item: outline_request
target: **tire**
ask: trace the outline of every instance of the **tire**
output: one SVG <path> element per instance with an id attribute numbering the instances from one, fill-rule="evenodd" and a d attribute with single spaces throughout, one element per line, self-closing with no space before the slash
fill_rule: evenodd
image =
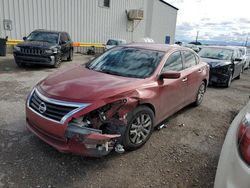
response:
<path id="1" fill-rule="evenodd" d="M 225 87 L 228 88 L 231 86 L 232 78 L 233 74 L 232 76 L 232 72 L 228 73 L 230 74 L 226 84 Z"/>
<path id="2" fill-rule="evenodd" d="M 67 61 L 72 61 L 73 59 L 73 49 L 71 49 L 69 53 L 69 55 L 67 59 Z"/>
<path id="3" fill-rule="evenodd" d="M 206 85 L 204 81 L 202 81 L 201 85 L 199 87 L 196 97 L 196 101 L 194 103 L 195 106 L 198 106 L 202 103 L 203 99 L 206 89 Z"/>
<path id="4" fill-rule="evenodd" d="M 151 135 L 153 130 L 154 124 L 154 115 L 153 111 L 149 108 L 145 106 L 140 106 L 136 108 L 136 109 L 129 113 L 127 118 L 128 122 L 127 127 L 123 136 L 122 144 L 126 150 L 135 150 L 139 148 L 145 144 L 147 142 Z M 143 122 L 143 123 L 140 122 L 144 121 Z"/>
<path id="5" fill-rule="evenodd" d="M 56 58 L 56 60 L 53 66 L 55 68 L 59 68 L 61 64 L 62 60 L 61 54 L 60 56 L 59 54 Z"/>
<path id="6" fill-rule="evenodd" d="M 16 63 L 19 68 L 23 68 L 24 66 L 24 64 L 19 62 L 16 62 Z"/>

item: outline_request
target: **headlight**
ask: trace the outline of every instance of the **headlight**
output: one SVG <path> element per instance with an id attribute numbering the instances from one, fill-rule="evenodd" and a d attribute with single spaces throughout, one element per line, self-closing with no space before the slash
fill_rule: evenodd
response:
<path id="1" fill-rule="evenodd" d="M 16 46 L 14 46 L 14 50 L 13 48 L 14 52 L 17 52 L 21 50 L 20 47 Z"/>
<path id="2" fill-rule="evenodd" d="M 225 66 L 215 68 L 215 71 L 218 73 L 227 74 L 230 68 L 231 67 L 227 65 Z"/>
<path id="3" fill-rule="evenodd" d="M 50 54 L 54 53 L 53 52 L 53 50 L 49 49 L 50 50 L 45 50 L 45 53 Z"/>
<path id="4" fill-rule="evenodd" d="M 117 113 L 122 106 L 127 103 L 127 99 L 122 99 L 105 105 L 89 113 L 79 117 L 80 118 L 73 118 L 69 124 L 69 125 L 73 123 L 73 125 L 81 127 L 92 127 L 92 123 L 97 123 L 98 121 L 102 123 L 104 123 L 108 122 L 110 118 L 114 117 L 115 113 L 116 115 Z M 93 122 L 91 121 L 94 120 Z"/>
<path id="5" fill-rule="evenodd" d="M 56 48 L 52 48 L 54 49 L 49 49 L 45 50 L 45 53 L 50 54 L 59 52 L 58 51 L 58 49 Z"/>

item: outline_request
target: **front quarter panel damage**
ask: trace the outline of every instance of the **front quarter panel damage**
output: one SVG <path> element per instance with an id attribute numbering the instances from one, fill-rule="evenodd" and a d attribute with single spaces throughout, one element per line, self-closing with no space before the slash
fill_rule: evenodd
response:
<path id="1" fill-rule="evenodd" d="M 71 144 L 71 147 L 74 148 L 74 144 L 77 145 L 80 143 L 86 151 L 87 155 L 94 156 L 98 157 L 106 155 L 115 148 L 117 144 L 121 145 L 123 136 L 126 129 L 127 123 L 127 117 L 128 113 L 132 111 L 138 104 L 138 99 L 132 98 L 124 98 L 105 105 L 93 111 L 78 117 L 79 118 L 73 118 L 69 121 L 65 136 Z"/>

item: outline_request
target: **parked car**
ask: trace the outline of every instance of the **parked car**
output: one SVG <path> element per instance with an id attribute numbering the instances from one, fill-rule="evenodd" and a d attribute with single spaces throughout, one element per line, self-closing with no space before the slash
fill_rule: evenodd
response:
<path id="1" fill-rule="evenodd" d="M 69 152 L 86 156 L 102 156 L 107 154 L 114 148 L 119 151 L 126 150 L 134 150 L 142 146 L 149 138 L 155 126 L 171 115 L 190 103 L 197 105 L 201 104 L 207 86 L 209 73 L 209 68 L 207 64 L 202 62 L 197 54 L 191 50 L 183 47 L 160 44 L 137 44 L 133 44 L 116 47 L 108 51 L 96 58 L 92 60 L 86 65 L 51 75 L 37 84 L 28 97 L 26 105 L 26 117 L 28 129 L 41 139 L 61 152 Z"/>
<path id="2" fill-rule="evenodd" d="M 119 45 L 122 45 L 127 43 L 126 40 L 122 39 L 109 39 L 106 44 L 105 46 L 105 50 L 106 50 L 110 49 Z"/>
<path id="3" fill-rule="evenodd" d="M 250 101 L 247 106 L 238 114 L 231 124 L 225 139 L 221 152 L 217 169 L 215 181 L 214 188 L 250 188 L 250 167 L 249 169 L 250 161 Z"/>
<path id="4" fill-rule="evenodd" d="M 140 38 L 134 41 L 136 43 L 155 43 L 155 42 L 152 38 L 146 37 L 142 38 Z"/>
<path id="5" fill-rule="evenodd" d="M 55 67 L 59 67 L 63 59 L 68 59 L 66 60 L 71 61 L 73 57 L 73 43 L 68 33 L 67 32 L 63 32 L 43 30 L 34 30 L 28 37 L 24 37 L 24 42 L 17 44 L 14 48 L 13 52 L 16 64 L 20 67 L 29 64 L 34 64 L 47 65 Z"/>
<path id="6" fill-rule="evenodd" d="M 242 60 L 244 64 L 244 69 L 248 69 L 249 66 L 250 58 L 247 54 L 247 48 L 242 46 L 238 47 L 237 47 L 240 51 Z"/>
<path id="7" fill-rule="evenodd" d="M 241 55 L 238 49 L 234 47 L 217 46 L 213 46 L 205 47 L 204 45 L 198 54 L 199 54 L 203 61 L 209 64 L 210 68 L 210 75 L 209 84 L 215 84 L 222 85 L 228 87 L 230 87 L 232 80 L 236 78 L 240 80 L 241 73 L 243 69 L 243 63 L 241 57 Z"/>
<path id="8" fill-rule="evenodd" d="M 191 49 L 198 53 L 200 50 L 200 48 L 196 45 L 192 44 L 188 44 L 184 43 L 183 46 Z"/>

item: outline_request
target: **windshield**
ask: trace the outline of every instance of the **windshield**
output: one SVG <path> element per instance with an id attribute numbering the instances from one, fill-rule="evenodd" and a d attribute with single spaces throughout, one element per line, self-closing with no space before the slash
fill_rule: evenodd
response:
<path id="1" fill-rule="evenodd" d="M 104 73 L 127 77 L 142 78 L 146 78 L 152 75 L 164 55 L 164 52 L 149 50 L 135 48 L 123 47 L 118 47 L 114 49 L 109 51 L 108 51 L 97 58 L 85 67 L 99 72 L 104 72 Z"/>
<path id="2" fill-rule="evenodd" d="M 46 32 L 32 32 L 27 38 L 26 40 L 29 41 L 40 41 L 52 43 L 58 43 L 58 39 L 59 35 L 58 33 Z"/>
<path id="3" fill-rule="evenodd" d="M 201 56 L 199 57 L 206 58 L 222 60 L 231 60 L 233 54 L 233 50 L 220 48 L 209 48 L 205 47 L 207 48 L 202 48 L 200 52 L 198 54 Z"/>

